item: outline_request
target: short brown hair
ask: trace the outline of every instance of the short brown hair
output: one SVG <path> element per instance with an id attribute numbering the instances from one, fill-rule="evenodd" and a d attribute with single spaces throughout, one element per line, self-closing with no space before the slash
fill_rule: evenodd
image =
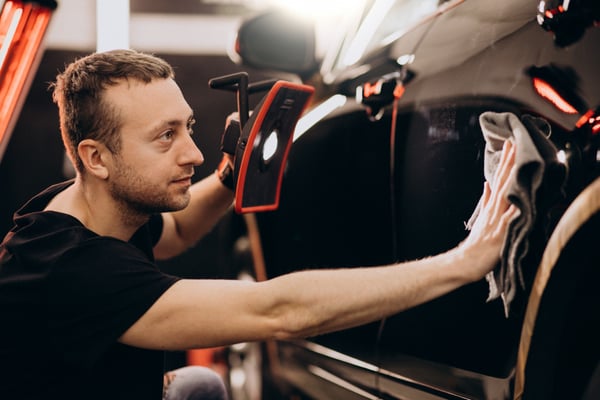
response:
<path id="1" fill-rule="evenodd" d="M 89 138 L 103 142 L 114 154 L 119 151 L 121 142 L 118 133 L 120 125 L 119 110 L 115 110 L 111 105 L 103 101 L 104 90 L 109 86 L 118 84 L 122 79 L 132 79 L 147 83 L 155 79 L 174 78 L 174 72 L 171 66 L 161 58 L 133 50 L 114 50 L 105 52 L 94 53 L 76 60 L 67 66 L 63 72 L 57 75 L 56 80 L 50 87 L 53 91 L 53 100 L 57 105 L 59 110 L 60 128 L 64 144 L 75 168 L 79 173 L 83 173 L 83 164 L 77 152 L 77 147 L 82 140 Z"/>

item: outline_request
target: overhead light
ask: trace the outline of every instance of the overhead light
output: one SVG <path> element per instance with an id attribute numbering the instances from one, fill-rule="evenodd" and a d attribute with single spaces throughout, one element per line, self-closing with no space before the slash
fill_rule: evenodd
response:
<path id="1" fill-rule="evenodd" d="M 21 8 L 15 7 L 13 13 L 7 17 L 8 25 L 2 42 L 0 48 L 0 71 L 7 57 L 8 50 L 13 42 L 16 30 L 23 13 L 23 9 Z M 10 7 L 11 3 L 8 3 L 7 7 Z"/>
<path id="2" fill-rule="evenodd" d="M 0 142 L 0 160 L 4 152 L 32 80 L 41 59 L 41 46 L 53 11 L 56 7 L 56 2 L 49 0 L 38 3 L 31 1 L 23 1 L 16 0 L 0 2 Z"/>
<path id="3" fill-rule="evenodd" d="M 293 14 L 304 18 L 319 19 L 328 18 L 338 16 L 342 13 L 348 13 L 350 8 L 355 9 L 361 9 L 366 1 L 362 0 L 356 0 L 352 1 L 342 0 L 306 0 L 300 1 L 278 0 L 272 0 L 272 3 L 276 6 L 286 10 Z"/>
<path id="4" fill-rule="evenodd" d="M 401 66 L 404 66 L 412 63 L 415 59 L 415 55 L 413 54 L 406 54 L 402 55 L 396 59 L 396 63 Z"/>
<path id="5" fill-rule="evenodd" d="M 128 0 L 96 0 L 97 24 L 97 40 L 96 51 L 101 52 L 116 49 L 127 49 L 130 47 L 129 40 L 130 5 Z"/>
<path id="6" fill-rule="evenodd" d="M 394 0 L 377 0 L 361 24 L 359 29 L 352 41 L 350 47 L 344 57 L 343 62 L 344 65 L 349 66 L 357 62 L 362 56 L 375 32 L 383 20 L 394 3 Z"/>

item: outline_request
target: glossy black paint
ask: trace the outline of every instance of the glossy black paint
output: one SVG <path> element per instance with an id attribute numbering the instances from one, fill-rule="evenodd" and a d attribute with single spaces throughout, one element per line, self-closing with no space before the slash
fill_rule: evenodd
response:
<path id="1" fill-rule="evenodd" d="M 415 60 L 406 66 L 413 76 L 398 104 L 398 118 L 395 132 L 391 132 L 391 106 L 378 121 L 370 119 L 363 107 L 351 101 L 340 111 L 319 123 L 292 145 L 278 210 L 257 215 L 268 277 L 272 277 L 303 268 L 374 265 L 425 257 L 453 247 L 467 235 L 464 226 L 474 209 L 483 185 L 483 140 L 477 117 L 484 111 L 512 112 L 518 115 L 530 114 L 545 118 L 552 125 L 551 141 L 567 155 L 569 174 L 564 193 L 544 193 L 550 212 L 540 217 L 530 238 L 530 250 L 523 265 L 526 283 L 530 284 L 551 230 L 567 205 L 587 183 L 598 176 L 598 134 L 593 134 L 591 125 L 576 126 L 582 114 L 600 106 L 600 29 L 588 27 L 580 39 L 567 46 L 557 46 L 552 34 L 541 28 L 536 18 L 538 2 L 533 0 L 474 0 L 454 3 L 387 46 L 367 56 L 358 67 L 340 72 L 327 90 L 353 96 L 357 86 L 399 70 L 396 58 L 410 53 Z M 301 389 L 310 381 L 309 395 L 325 399 L 335 382 L 314 376 L 314 368 L 321 368 L 364 394 L 360 398 L 428 399 L 451 398 L 488 399 L 512 399 L 513 376 L 524 311 L 530 288 L 519 292 L 508 318 L 504 316 L 500 301 L 486 302 L 488 287 L 484 280 L 378 323 L 279 347 L 283 378 Z M 565 98 L 577 99 L 577 113 L 568 115 L 534 90 L 531 72 L 542 68 L 564 71 L 573 79 L 561 87 Z M 583 346 L 598 348 L 598 339 L 588 338 Z M 533 387 L 527 393 L 532 400 L 542 395 Z M 560 366 L 549 375 L 564 373 L 568 366 Z M 590 307 L 598 308 L 598 296 L 592 296 Z M 580 386 L 571 393 L 582 393 Z"/>

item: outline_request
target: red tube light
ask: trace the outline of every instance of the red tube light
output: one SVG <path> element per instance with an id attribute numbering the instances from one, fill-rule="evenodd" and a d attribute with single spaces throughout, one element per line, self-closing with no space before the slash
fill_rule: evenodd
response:
<path id="1" fill-rule="evenodd" d="M 588 110 L 576 123 L 576 128 L 580 128 L 587 124 L 590 128 L 592 133 L 595 135 L 600 133 L 600 115 L 598 115 L 598 107 L 596 110 L 592 109 Z"/>
<path id="2" fill-rule="evenodd" d="M 548 83 L 542 79 L 535 77 L 533 79 L 533 85 L 537 93 L 542 97 L 548 100 L 556 107 L 563 112 L 570 114 L 576 114 L 577 110 L 570 104 Z"/>
<path id="3" fill-rule="evenodd" d="M 1 160 L 25 99 L 34 75 L 41 59 L 42 52 L 39 51 L 53 11 L 57 4 L 50 2 L 49 6 L 42 5 L 30 1 L 10 0 L 5 2 L 0 12 L 0 160 Z"/>

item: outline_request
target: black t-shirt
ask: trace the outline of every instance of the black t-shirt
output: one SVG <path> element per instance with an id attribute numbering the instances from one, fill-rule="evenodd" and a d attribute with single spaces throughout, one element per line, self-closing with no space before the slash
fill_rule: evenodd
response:
<path id="1" fill-rule="evenodd" d="M 161 399 L 164 352 L 130 347 L 116 341 L 179 278 L 160 272 L 153 261 L 152 248 L 159 238 L 162 228 L 162 218 L 157 215 L 137 231 L 129 242 L 95 234 L 70 215 L 43 211 L 48 201 L 73 182 L 69 181 L 51 187 L 32 199 L 14 215 L 15 226 L 0 245 L 0 399 Z"/>

